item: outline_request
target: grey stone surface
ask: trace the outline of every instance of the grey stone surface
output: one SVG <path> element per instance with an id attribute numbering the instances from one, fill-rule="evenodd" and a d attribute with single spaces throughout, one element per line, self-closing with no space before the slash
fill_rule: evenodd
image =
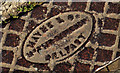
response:
<path id="1" fill-rule="evenodd" d="M 18 7 L 26 4 L 25 2 L 3 2 L 1 3 L 2 7 L 1 5 L 2 13 L 2 18 L 1 18 L 4 22 L 4 20 L 9 18 L 10 16 L 10 14 L 15 15 L 16 15 L 20 12 L 16 11 Z"/>

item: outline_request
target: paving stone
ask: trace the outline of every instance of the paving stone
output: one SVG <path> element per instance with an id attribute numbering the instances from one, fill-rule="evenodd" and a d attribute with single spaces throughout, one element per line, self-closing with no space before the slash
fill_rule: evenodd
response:
<path id="1" fill-rule="evenodd" d="M 34 29 L 37 24 L 33 21 L 30 21 L 28 26 L 26 27 L 27 29 L 27 31 L 32 31 L 30 30 Z"/>
<path id="2" fill-rule="evenodd" d="M 5 63 L 11 64 L 14 56 L 14 53 L 11 51 L 2 50 L 2 62 Z"/>
<path id="3" fill-rule="evenodd" d="M 4 45 L 7 46 L 16 47 L 19 43 L 19 39 L 20 39 L 18 35 L 14 34 L 8 34 Z M 12 38 L 12 39 L 11 40 L 11 38 Z"/>
<path id="4" fill-rule="evenodd" d="M 16 19 L 16 20 L 11 21 L 9 29 L 14 30 L 20 32 L 22 31 L 25 23 L 25 21 L 20 19 Z"/>
<path id="5" fill-rule="evenodd" d="M 37 68 L 39 72 L 45 70 L 50 71 L 50 67 L 49 69 L 48 64 L 34 64 L 34 67 Z"/>
<path id="6" fill-rule="evenodd" d="M 87 64 L 77 63 L 76 64 L 74 73 L 80 73 L 80 72 L 84 73 L 88 73 L 89 71 L 90 65 Z"/>
<path id="7" fill-rule="evenodd" d="M 86 48 L 78 54 L 78 56 L 80 59 L 91 60 L 92 60 L 94 52 L 94 49 L 90 48 L 92 47 L 88 47 Z"/>
<path id="8" fill-rule="evenodd" d="M 115 13 L 119 14 L 120 12 L 119 7 L 120 9 L 120 4 L 118 3 L 111 3 L 110 1 L 109 6 L 108 13 Z"/>
<path id="9" fill-rule="evenodd" d="M 102 45 L 107 46 L 111 46 L 115 44 L 116 36 L 112 34 L 103 33 L 99 33 L 101 34 L 98 34 L 98 36 L 97 40 L 100 46 L 104 46 Z M 109 42 L 109 43 L 108 44 L 108 42 Z"/>
<path id="10" fill-rule="evenodd" d="M 96 61 L 102 61 L 100 62 L 110 61 L 112 58 L 112 54 L 113 52 L 109 50 L 107 50 L 97 49 L 97 57 Z"/>
<path id="11" fill-rule="evenodd" d="M 90 8 L 91 11 L 95 11 L 101 13 L 104 11 L 104 7 L 105 3 L 103 2 L 92 2 Z"/>
<path id="12" fill-rule="evenodd" d="M 71 6 L 72 9 L 76 11 L 84 11 L 86 7 L 86 4 L 88 3 L 84 2 L 73 2 Z"/>
<path id="13" fill-rule="evenodd" d="M 69 72 L 71 67 L 72 67 L 70 63 L 61 63 L 57 65 L 56 65 L 53 71 L 57 72 L 58 73 L 64 73 L 62 72 L 68 73 Z"/>
<path id="14" fill-rule="evenodd" d="M 119 26 L 119 22 L 120 20 L 115 19 L 111 18 L 106 18 L 104 19 L 105 21 L 103 29 L 116 30 L 117 30 L 118 26 Z"/>
<path id="15" fill-rule="evenodd" d="M 46 13 L 47 8 L 45 7 L 39 6 L 35 8 L 34 9 L 32 12 L 31 17 L 33 18 L 42 19 L 46 18 L 44 16 Z"/>

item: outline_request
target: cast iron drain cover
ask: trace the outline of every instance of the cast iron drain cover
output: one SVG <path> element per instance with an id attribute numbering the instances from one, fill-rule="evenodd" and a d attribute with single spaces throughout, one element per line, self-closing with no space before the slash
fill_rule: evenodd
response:
<path id="1" fill-rule="evenodd" d="M 23 48 L 24 56 L 27 60 L 28 60 L 32 62 L 39 63 L 48 63 L 50 59 L 51 58 L 56 60 L 57 61 L 61 60 L 67 57 L 73 53 L 83 45 L 86 41 L 90 35 L 92 30 L 92 19 L 89 14 L 88 14 L 81 12 L 67 12 L 62 14 L 61 14 L 51 18 L 48 20 L 44 22 L 35 28 L 30 34 L 25 42 L 24 49 Z M 51 26 L 53 27 L 48 27 Z"/>
<path id="2" fill-rule="evenodd" d="M 48 71 L 52 71 L 64 73 L 72 72 L 76 73 L 82 72 L 80 73 L 87 72 L 85 73 L 98 71 L 101 69 L 106 67 L 107 65 L 107 71 L 112 71 L 112 69 L 116 70 L 119 66 L 118 62 L 114 67 L 116 66 L 116 68 L 115 69 L 110 66 L 109 65 L 120 58 L 120 12 L 119 7 L 120 9 L 120 3 L 104 2 L 50 2 L 48 3 L 44 3 L 41 5 L 36 6 L 33 10 L 24 15 L 17 19 L 13 20 L 9 23 L 4 25 L 0 28 L 0 33 L 2 47 L 2 60 L 0 64 L 2 68 L 3 72 L 5 72 L 24 73 L 25 71 L 30 72 L 32 71 L 37 72 L 43 71 L 44 72 Z"/>

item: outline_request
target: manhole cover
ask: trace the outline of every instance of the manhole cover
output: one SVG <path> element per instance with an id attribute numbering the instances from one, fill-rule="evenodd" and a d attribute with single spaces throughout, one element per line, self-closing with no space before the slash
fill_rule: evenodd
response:
<path id="1" fill-rule="evenodd" d="M 68 12 L 61 14 L 51 18 L 52 19 L 47 20 L 35 28 L 30 34 L 25 42 L 24 49 L 23 48 L 24 56 L 27 60 L 28 60 L 32 62 L 41 63 L 45 63 L 49 62 L 50 58 L 55 59 L 57 61 L 64 59 L 72 54 L 82 46 L 86 41 L 90 35 L 92 30 L 92 19 L 89 14 L 84 13 L 80 12 Z"/>

